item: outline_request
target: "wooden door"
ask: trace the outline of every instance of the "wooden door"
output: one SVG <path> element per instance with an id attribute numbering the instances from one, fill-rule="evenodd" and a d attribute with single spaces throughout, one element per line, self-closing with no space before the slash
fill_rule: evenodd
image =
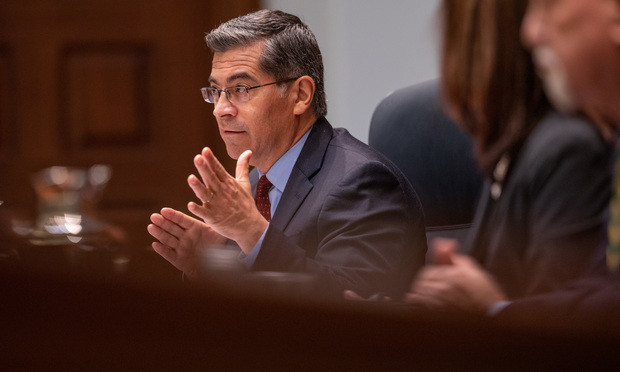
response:
<path id="1" fill-rule="evenodd" d="M 36 199 L 30 180 L 33 172 L 55 165 L 87 166 L 106 163 L 112 167 L 112 176 L 98 205 L 98 212 L 102 219 L 122 228 L 133 248 L 139 251 L 149 249 L 151 239 L 146 230 L 150 214 L 165 206 L 186 210 L 187 201 L 195 199 L 185 180 L 194 171 L 192 159 L 204 146 L 211 146 L 230 171 L 234 168 L 219 137 L 211 106 L 202 100 L 199 88 L 208 84 L 211 55 L 203 40 L 204 34 L 223 21 L 258 8 L 258 0 L 229 1 L 181 0 L 1 0 L 0 5 L 0 200 L 4 201 L 3 210 L 11 210 L 13 218 L 33 221 L 36 215 Z"/>

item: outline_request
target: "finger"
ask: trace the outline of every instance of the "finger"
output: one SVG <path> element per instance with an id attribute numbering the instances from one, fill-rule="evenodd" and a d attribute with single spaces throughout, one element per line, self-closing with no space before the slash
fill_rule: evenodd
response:
<path id="1" fill-rule="evenodd" d="M 458 251 L 459 244 L 456 239 L 437 238 L 432 241 L 431 245 L 432 253 L 433 263 L 437 265 L 452 265 L 452 255 Z"/>
<path id="2" fill-rule="evenodd" d="M 442 247 L 437 249 L 433 249 L 432 254 L 432 260 L 435 265 L 451 265 L 453 264 L 451 252 L 450 250 L 444 249 L 444 247 Z"/>
<path id="3" fill-rule="evenodd" d="M 154 224 L 149 224 L 147 227 L 148 232 L 156 239 L 164 245 L 168 247 L 173 249 L 177 248 L 179 244 L 179 240 L 174 236 L 158 226 Z"/>
<path id="4" fill-rule="evenodd" d="M 249 162 L 252 155 L 252 150 L 247 150 L 241 154 L 238 159 L 236 166 L 235 178 L 240 181 L 249 182 Z"/>
<path id="5" fill-rule="evenodd" d="M 186 230 L 173 221 L 167 218 L 162 215 L 156 213 L 151 215 L 151 220 L 155 226 L 167 233 L 177 237 L 181 236 L 184 232 Z"/>
<path id="6" fill-rule="evenodd" d="M 437 298 L 426 296 L 416 293 L 408 293 L 403 297 L 404 302 L 421 306 L 431 309 L 437 309 L 445 306 L 441 300 Z"/>
<path id="7" fill-rule="evenodd" d="M 458 292 L 450 285 L 446 283 L 427 283 L 416 288 L 410 292 L 410 297 L 414 297 L 417 302 L 436 307 L 447 307 L 456 301 L 460 296 Z"/>
<path id="8" fill-rule="evenodd" d="M 202 152 L 202 155 L 206 162 L 208 166 L 215 175 L 220 182 L 224 182 L 231 177 L 230 175 L 223 166 L 218 160 L 215 156 L 210 148 L 206 147 Z"/>
<path id="9" fill-rule="evenodd" d="M 440 294 L 449 291 L 450 286 L 447 282 L 427 281 L 418 281 L 416 285 L 412 288 L 411 292 L 432 297 L 436 297 Z"/>
<path id="10" fill-rule="evenodd" d="M 187 180 L 188 184 L 196 196 L 202 203 L 202 204 L 206 204 L 210 203 L 214 195 L 214 191 L 208 188 L 194 175 L 190 175 Z"/>
<path id="11" fill-rule="evenodd" d="M 189 211 L 196 216 L 204 221 L 208 224 L 210 223 L 209 220 L 209 215 L 207 212 L 206 207 L 209 205 L 199 205 L 193 202 L 189 202 L 187 206 Z"/>
<path id="12" fill-rule="evenodd" d="M 178 225 L 182 228 L 187 230 L 194 226 L 195 224 L 200 223 L 199 221 L 186 214 L 171 208 L 163 208 L 161 211 L 162 216 Z"/>
<path id="13" fill-rule="evenodd" d="M 429 281 L 444 281 L 448 277 L 452 275 L 453 270 L 451 270 L 452 266 L 448 265 L 435 265 L 429 266 L 423 268 L 419 273 L 416 278 L 416 282 Z"/>
<path id="14" fill-rule="evenodd" d="M 452 257 L 453 265 L 457 266 L 461 266 L 470 267 L 474 269 L 478 269 L 482 271 L 483 270 L 479 263 L 476 260 L 469 256 L 460 254 L 453 254 Z"/>
<path id="15" fill-rule="evenodd" d="M 159 213 L 153 213 L 152 215 L 151 213 L 150 219 L 152 223 L 158 226 L 161 226 L 167 222 L 165 221 L 171 220 Z"/>
<path id="16" fill-rule="evenodd" d="M 157 242 L 153 242 L 152 245 L 153 250 L 165 259 L 171 263 L 175 261 L 176 256 L 176 252 L 175 250 L 165 246 L 162 244 Z"/>
<path id="17" fill-rule="evenodd" d="M 208 162 L 202 154 L 199 154 L 194 157 L 194 164 L 200 176 L 205 187 L 209 189 L 215 193 L 219 192 L 219 185 L 220 181 L 215 173 L 211 168 Z M 209 148 L 204 148 L 203 153 L 208 149 Z"/>
<path id="18" fill-rule="evenodd" d="M 411 291 L 413 292 L 433 290 L 443 290 L 453 285 L 458 279 L 458 275 L 454 275 L 456 271 L 453 266 L 432 266 L 422 269 L 411 286 Z"/>

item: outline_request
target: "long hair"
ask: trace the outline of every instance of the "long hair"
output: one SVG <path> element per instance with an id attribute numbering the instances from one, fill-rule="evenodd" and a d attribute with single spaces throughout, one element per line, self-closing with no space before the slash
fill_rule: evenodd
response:
<path id="1" fill-rule="evenodd" d="M 490 174 L 502 155 L 516 152 L 542 116 L 551 108 L 543 90 L 542 82 L 537 76 L 530 54 L 520 43 L 520 28 L 528 0 L 444 0 L 442 8 L 443 26 L 443 40 L 441 70 L 441 80 L 442 92 L 448 114 L 474 136 L 474 155 L 483 173 Z"/>
<path id="2" fill-rule="evenodd" d="M 327 107 L 324 86 L 324 69 L 321 52 L 314 34 L 298 17 L 278 10 L 270 10 L 264 9 L 241 16 L 223 23 L 205 36 L 206 43 L 213 52 L 225 52 L 233 48 L 248 46 L 260 41 L 265 41 L 259 63 L 259 69 L 271 75 L 277 80 L 283 80 L 307 75 L 313 79 L 315 84 L 315 91 L 312 104 L 312 110 L 317 118 L 327 114 Z"/>

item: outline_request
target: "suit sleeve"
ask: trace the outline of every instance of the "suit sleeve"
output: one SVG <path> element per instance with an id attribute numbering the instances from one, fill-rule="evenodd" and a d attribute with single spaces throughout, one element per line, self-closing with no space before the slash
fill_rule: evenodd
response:
<path id="1" fill-rule="evenodd" d="M 316 275 L 323 291 L 330 295 L 341 296 L 344 289 L 352 289 L 364 297 L 380 291 L 398 299 L 409 285 L 415 272 L 423 265 L 426 251 L 426 242 L 422 211 L 418 200 L 409 184 L 403 184 L 389 166 L 379 162 L 371 162 L 350 170 L 326 195 L 316 216 L 307 216 L 316 219 L 313 224 L 315 231 L 302 232 L 303 236 L 293 239 L 271 226 L 268 230 L 260 253 L 256 260 L 254 269 L 261 270 L 310 272 Z"/>
<path id="2" fill-rule="evenodd" d="M 610 326 L 612 322 L 616 327 L 620 325 L 619 313 L 620 315 L 620 283 L 617 278 L 603 277 L 591 277 L 577 280 L 569 285 L 552 292 L 520 299 L 513 301 L 499 312 L 495 318 L 500 321 L 541 321 L 547 324 L 551 321 L 563 322 L 567 321 L 585 323 L 589 326 Z"/>

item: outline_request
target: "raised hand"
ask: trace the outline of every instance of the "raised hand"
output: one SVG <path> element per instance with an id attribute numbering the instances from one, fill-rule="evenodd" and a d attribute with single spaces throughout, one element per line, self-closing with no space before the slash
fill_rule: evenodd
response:
<path id="1" fill-rule="evenodd" d="M 187 207 L 193 214 L 200 218 L 216 232 L 236 242 L 245 253 L 249 253 L 268 226 L 268 222 L 264 219 L 256 207 L 251 191 L 251 187 L 249 179 L 249 161 L 252 153 L 248 150 L 241 154 L 238 159 L 235 177 L 229 175 L 210 149 L 206 148 L 193 159 L 201 179 L 193 175 L 189 176 L 188 183 L 202 204 L 190 202 Z"/>
<path id="2" fill-rule="evenodd" d="M 459 309 L 482 313 L 486 312 L 494 303 L 507 300 L 506 296 L 495 281 L 475 260 L 468 256 L 456 253 L 457 246 L 456 241 L 443 239 L 433 242 L 432 249 L 433 258 L 436 264 L 423 268 L 414 280 L 409 293 L 405 297 L 405 301 L 411 303 L 431 308 Z"/>
<path id="3" fill-rule="evenodd" d="M 217 246 L 225 243 L 226 239 L 202 222 L 183 213 L 170 208 L 163 208 L 160 214 L 156 213 L 151 215 L 151 223 L 147 227 L 148 232 L 159 241 L 152 244 L 154 250 L 173 265 L 190 277 L 194 277 L 198 276 L 202 268 L 202 264 L 205 250 L 212 246 Z"/>

